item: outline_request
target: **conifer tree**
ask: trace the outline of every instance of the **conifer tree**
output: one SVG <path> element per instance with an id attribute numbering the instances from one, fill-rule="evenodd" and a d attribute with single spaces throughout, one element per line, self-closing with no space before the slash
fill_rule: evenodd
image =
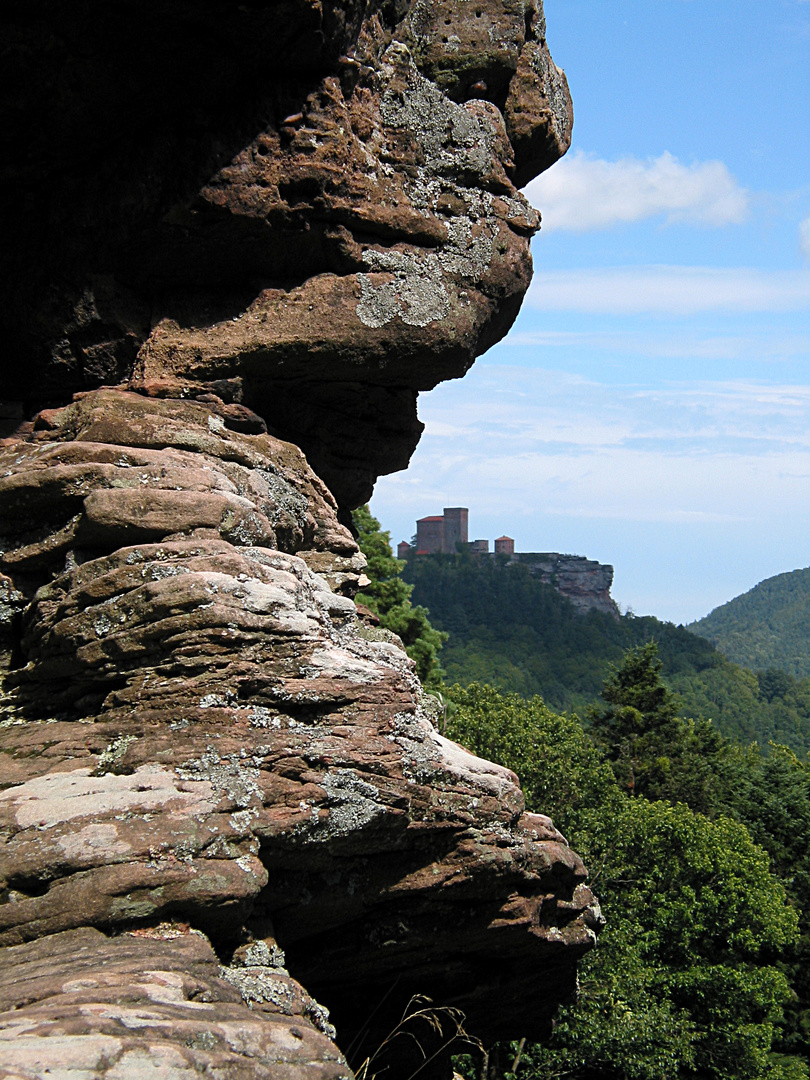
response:
<path id="1" fill-rule="evenodd" d="M 367 560 L 366 574 L 371 583 L 356 598 L 378 616 L 381 625 L 399 636 L 409 656 L 415 661 L 420 679 L 425 686 L 431 688 L 440 686 L 443 674 L 439 663 L 438 654 L 447 635 L 435 629 L 430 623 L 427 608 L 411 605 L 410 596 L 414 587 L 403 581 L 401 576 L 404 565 L 392 555 L 390 534 L 383 530 L 366 505 L 353 512 L 353 521 L 358 534 L 358 543 Z"/>
<path id="2" fill-rule="evenodd" d="M 677 717 L 679 701 L 664 683 L 661 676 L 662 667 L 656 643 L 650 641 L 626 651 L 621 666 L 613 669 L 605 683 L 601 695 L 608 707 L 591 707 L 587 712 L 592 736 L 613 766 L 617 778 L 631 795 L 643 793 L 651 773 L 672 748 L 682 744 Z"/>

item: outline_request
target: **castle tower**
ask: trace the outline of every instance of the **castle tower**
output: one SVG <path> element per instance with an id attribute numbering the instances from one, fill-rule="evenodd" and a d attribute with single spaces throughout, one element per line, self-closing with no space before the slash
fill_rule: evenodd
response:
<path id="1" fill-rule="evenodd" d="M 443 541 L 441 550 L 445 553 L 455 554 L 457 550 L 457 545 L 468 546 L 468 522 L 469 510 L 465 507 L 452 507 L 443 509 Z"/>
<path id="2" fill-rule="evenodd" d="M 436 515 L 418 519 L 416 523 L 417 533 L 416 550 L 417 554 L 435 554 L 443 551 L 444 519 L 440 516 Z"/>
<path id="3" fill-rule="evenodd" d="M 503 536 L 494 540 L 494 550 L 495 554 L 514 555 L 514 550 L 515 540 L 507 536 Z"/>

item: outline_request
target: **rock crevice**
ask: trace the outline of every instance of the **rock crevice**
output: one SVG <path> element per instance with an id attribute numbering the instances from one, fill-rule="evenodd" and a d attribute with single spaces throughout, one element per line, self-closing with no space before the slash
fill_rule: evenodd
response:
<path id="1" fill-rule="evenodd" d="M 347 512 L 368 498 L 376 475 L 404 467 L 421 433 L 416 394 L 461 373 L 510 327 L 530 278 L 529 240 L 540 220 L 516 188 L 566 150 L 572 119 L 564 77 L 549 58 L 539 0 L 282 0 L 278 3 L 60 4 L 35 0 L 17 12 L 0 50 L 15 95 L 0 100 L 0 118 L 16 149 L 3 176 L 9 288 L 0 305 L 6 343 L 0 416 L 0 1058 L 15 1076 L 136 1079 L 153 1070 L 170 1080 L 196 1075 L 337 1080 L 368 1059 L 394 1080 L 425 1064 L 386 1038 L 405 1013 L 443 1038 L 463 1017 L 470 1040 L 544 1034 L 559 1001 L 574 993 L 577 958 L 592 945 L 601 920 L 582 863 L 547 818 L 527 813 L 515 775 L 449 742 L 399 640 L 362 627 L 353 598 L 365 577 Z M 448 1076 L 446 1046 L 421 1075 Z"/>

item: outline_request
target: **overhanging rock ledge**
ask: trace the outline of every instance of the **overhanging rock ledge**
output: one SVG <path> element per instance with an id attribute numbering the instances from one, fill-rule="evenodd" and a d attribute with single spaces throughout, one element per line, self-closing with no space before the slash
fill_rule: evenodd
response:
<path id="1" fill-rule="evenodd" d="M 484 1040 L 545 1033 L 558 1002 L 573 993 L 577 958 L 592 944 L 601 920 L 580 860 L 546 817 L 526 813 L 515 775 L 443 739 L 410 660 L 395 643 L 370 640 L 352 601 L 365 563 L 344 521 L 382 471 L 403 467 L 419 436 L 415 394 L 463 370 L 509 327 L 530 278 L 529 240 L 538 218 L 515 188 L 566 150 L 572 123 L 567 89 L 546 48 L 542 10 L 531 0 L 360 3 L 356 0 L 119 6 L 115 28 L 108 7 L 88 1 L 69 12 L 43 1 L 25 5 L 2 49 L 14 71 L 40 57 L 40 82 L 1 106 L 21 149 L 3 181 L 16 212 L 8 248 L 17 265 L 4 313 L 9 330 L 0 452 L 0 861 L 0 1060 L 14 1077 L 145 1076 L 342 1078 L 376 1050 L 413 994 L 464 1011 L 467 1031 Z M 416 1067 L 399 1044 L 387 1062 L 393 1080 Z M 63 114 L 45 133 L 40 121 L 48 94 Z M 447 1075 L 446 1054 L 422 1075 Z"/>

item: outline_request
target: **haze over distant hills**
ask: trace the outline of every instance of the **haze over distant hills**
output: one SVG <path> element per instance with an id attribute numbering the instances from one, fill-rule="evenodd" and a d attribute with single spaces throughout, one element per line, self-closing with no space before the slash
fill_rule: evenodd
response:
<path id="1" fill-rule="evenodd" d="M 797 678 L 810 677 L 810 566 L 766 579 L 747 592 L 718 607 L 705 617 L 689 625 L 688 629 L 711 642 L 732 661 L 756 671 L 773 668 L 782 670 Z"/>

